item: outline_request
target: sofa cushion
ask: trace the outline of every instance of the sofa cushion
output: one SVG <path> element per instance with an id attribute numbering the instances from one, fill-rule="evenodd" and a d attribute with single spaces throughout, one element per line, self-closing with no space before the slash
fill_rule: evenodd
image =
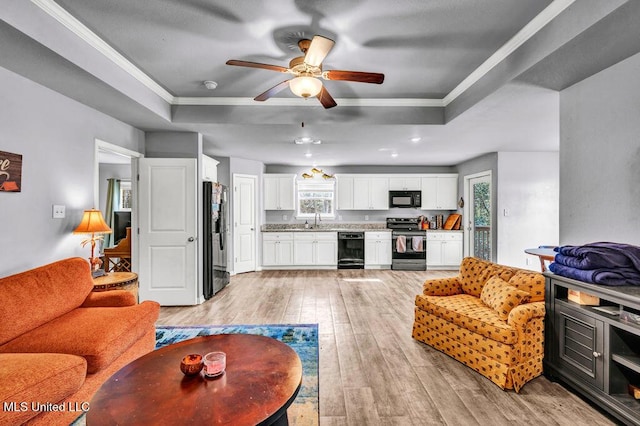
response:
<path id="1" fill-rule="evenodd" d="M 543 275 L 539 273 L 530 271 L 519 270 L 508 280 L 508 284 L 529 293 L 530 297 L 530 302 L 539 302 L 545 300 L 545 279 Z"/>
<path id="2" fill-rule="evenodd" d="M 70 258 L 24 272 L 0 279 L 0 334 L 0 345 L 71 311 L 81 305 L 93 288 L 93 283 L 88 262 L 80 258 Z"/>
<path id="3" fill-rule="evenodd" d="M 510 344 L 516 343 L 518 338 L 516 329 L 500 319 L 496 311 L 484 304 L 479 298 L 466 294 L 449 296 L 435 296 L 417 295 L 415 304 L 418 308 L 440 317 L 473 332 L 499 342 Z"/>
<path id="4" fill-rule="evenodd" d="M 424 334 L 424 338 L 420 338 L 421 341 L 431 341 L 438 336 L 446 338 L 446 341 L 441 342 L 441 347 L 445 346 L 452 350 L 446 353 L 456 352 L 456 344 L 459 349 L 464 346 L 473 348 L 485 356 L 504 364 L 513 364 L 517 363 L 518 355 L 518 349 L 516 345 L 499 342 L 468 330 L 444 319 L 424 311 L 420 309 L 416 309 L 415 315 L 414 332 L 417 324 L 424 326 L 421 330 Z M 464 355 L 463 352 L 458 355 Z"/>
<path id="5" fill-rule="evenodd" d="M 0 424 L 20 424 L 40 413 L 37 406 L 32 408 L 32 403 L 58 403 L 78 390 L 83 384 L 85 380 L 87 363 L 82 357 L 71 355 L 51 353 L 34 354 L 28 353 L 9 353 L 0 355 L 0 399 L 5 403 L 18 403 L 16 410 L 0 410 Z"/>
<path id="6" fill-rule="evenodd" d="M 126 307 L 104 307 L 78 308 L 46 324 L 32 330 L 1 346 L 0 352 L 51 352 L 78 355 L 86 359 L 88 373 L 92 374 L 108 366 L 154 326 L 159 314 L 159 305 L 155 302 L 146 301 L 138 305 Z"/>
<path id="7" fill-rule="evenodd" d="M 493 276 L 498 276 L 507 282 L 514 274 L 515 269 L 500 265 L 476 258 L 466 257 L 463 260 L 460 270 L 460 279 L 462 290 L 464 293 L 479 297 L 486 282 Z"/>
<path id="8" fill-rule="evenodd" d="M 488 306 L 495 310 L 502 321 L 506 321 L 512 309 L 519 305 L 528 301 L 530 297 L 529 293 L 518 289 L 510 285 L 499 277 L 495 276 L 490 278 L 484 286 L 481 293 L 481 300 Z"/>

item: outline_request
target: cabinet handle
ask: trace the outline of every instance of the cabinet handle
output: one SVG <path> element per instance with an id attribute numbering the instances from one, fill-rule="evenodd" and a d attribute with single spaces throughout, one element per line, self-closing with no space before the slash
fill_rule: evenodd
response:
<path id="1" fill-rule="evenodd" d="M 601 356 L 602 354 L 596 351 L 594 351 L 593 354 L 594 358 L 597 358 Z"/>

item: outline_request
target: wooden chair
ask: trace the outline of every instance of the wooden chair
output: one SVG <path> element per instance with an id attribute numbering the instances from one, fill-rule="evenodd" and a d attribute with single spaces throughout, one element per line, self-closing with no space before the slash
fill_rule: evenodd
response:
<path id="1" fill-rule="evenodd" d="M 115 247 L 104 249 L 104 268 L 105 272 L 131 272 L 131 227 L 126 227 L 126 237 L 119 242 Z"/>

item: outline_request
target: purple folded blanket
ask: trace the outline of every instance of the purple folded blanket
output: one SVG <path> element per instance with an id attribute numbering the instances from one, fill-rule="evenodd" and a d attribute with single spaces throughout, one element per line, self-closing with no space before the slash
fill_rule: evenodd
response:
<path id="1" fill-rule="evenodd" d="M 603 268 L 586 270 L 571 267 L 556 262 L 549 264 L 549 270 L 555 274 L 566 277 L 590 283 L 615 286 L 640 285 L 640 272 L 633 268 Z"/>
<path id="2" fill-rule="evenodd" d="M 627 244 L 604 242 L 597 242 L 579 246 L 566 246 L 556 247 L 554 250 L 559 253 L 556 257 L 555 261 L 563 265 L 584 270 L 590 270 L 604 268 L 633 268 L 640 273 L 640 247 Z"/>

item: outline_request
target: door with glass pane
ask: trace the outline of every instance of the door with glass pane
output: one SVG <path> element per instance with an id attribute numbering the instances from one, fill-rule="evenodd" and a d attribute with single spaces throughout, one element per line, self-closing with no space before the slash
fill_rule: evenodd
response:
<path id="1" fill-rule="evenodd" d="M 467 193 L 468 204 L 466 216 L 467 218 L 467 226 L 465 231 L 469 256 L 475 257 L 491 261 L 492 245 L 492 224 L 491 220 L 492 216 L 491 193 L 491 172 L 487 172 L 476 175 L 465 177 L 467 187 L 465 192 Z"/>

